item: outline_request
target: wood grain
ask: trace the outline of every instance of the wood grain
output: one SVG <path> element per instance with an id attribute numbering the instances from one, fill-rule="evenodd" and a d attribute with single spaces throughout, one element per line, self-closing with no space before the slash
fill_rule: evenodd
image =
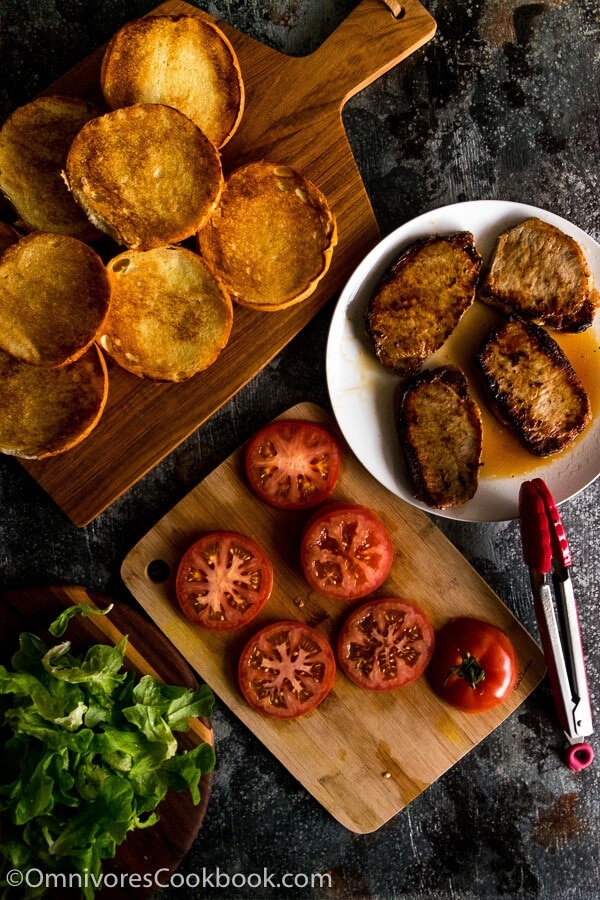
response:
<path id="1" fill-rule="evenodd" d="M 296 167 L 325 193 L 338 219 L 339 239 L 330 270 L 312 297 L 288 310 L 263 314 L 236 306 L 233 332 L 227 348 L 208 370 L 179 385 L 143 381 L 111 364 L 108 405 L 98 426 L 82 444 L 65 454 L 40 461 L 21 461 L 24 466 L 76 525 L 86 525 L 160 461 L 236 393 L 292 339 L 343 285 L 357 263 L 379 239 L 380 233 L 341 121 L 341 111 L 347 99 L 430 39 L 436 30 L 434 21 L 417 0 L 406 0 L 403 16 L 397 20 L 383 0 L 363 0 L 317 50 L 305 58 L 288 57 L 237 31 L 226 23 L 218 22 L 236 49 L 246 89 L 246 105 L 241 124 L 232 141 L 222 149 L 225 172 L 248 160 L 267 157 Z M 99 72 L 102 55 L 101 49 L 43 92 L 81 96 L 100 103 Z M 181 1 L 169 0 L 153 12 L 186 13 L 215 22 L 214 18 Z"/>
<path id="2" fill-rule="evenodd" d="M 348 499 L 367 504 L 379 514 L 391 533 L 396 553 L 392 572 L 376 596 L 401 596 L 424 608 L 436 629 L 454 615 L 470 615 L 489 620 L 504 629 L 516 645 L 520 671 L 516 689 L 504 706 L 483 715 L 464 715 L 439 701 L 424 678 L 397 692 L 375 694 L 359 689 L 338 672 L 331 694 L 315 711 L 295 721 L 273 721 L 247 707 L 236 684 L 236 661 L 245 642 L 262 624 L 281 619 L 305 620 L 333 641 L 346 612 L 352 607 L 311 592 L 302 576 L 298 560 L 299 537 L 307 514 L 274 510 L 257 500 L 243 478 L 241 449 L 236 452 L 171 510 L 126 556 L 121 573 L 127 586 L 153 620 L 215 692 L 326 809 L 347 828 L 358 833 L 373 832 L 401 810 L 515 710 L 539 682 L 545 671 L 541 650 L 510 611 L 425 514 L 391 494 L 370 476 L 347 448 L 333 420 L 314 404 L 301 404 L 286 413 L 287 417 L 302 417 L 324 422 L 337 436 L 344 450 L 344 461 L 333 499 Z M 232 633 L 208 633 L 190 623 L 179 612 L 173 587 L 177 565 L 186 547 L 203 532 L 228 528 L 250 535 L 265 547 L 274 563 L 275 579 L 273 594 L 264 610 L 246 627 Z M 166 576 L 152 581 L 155 560 L 166 565 Z"/>
<path id="3" fill-rule="evenodd" d="M 195 807 L 188 793 L 169 792 L 158 808 L 161 820 L 152 828 L 132 832 L 118 849 L 115 859 L 106 861 L 104 871 L 114 873 L 123 886 L 98 892 L 98 900 L 127 900 L 149 897 L 156 887 L 132 887 L 128 876 L 134 874 L 155 873 L 164 867 L 164 881 L 168 880 L 168 873 L 174 871 L 190 848 L 198 833 L 206 812 L 212 781 L 212 773 L 203 775 L 200 783 L 201 803 Z M 135 610 L 117 603 L 106 617 L 72 618 L 64 639 L 71 639 L 74 651 L 95 642 L 116 644 L 125 633 L 129 636 L 124 662 L 125 667 L 141 675 L 152 674 L 162 682 L 182 685 L 193 690 L 198 684 L 197 678 L 188 664 L 148 620 Z M 18 647 L 18 635 L 23 631 L 33 631 L 50 644 L 57 643 L 45 630 L 62 609 L 77 603 L 86 603 L 93 607 L 106 609 L 112 602 L 106 597 L 78 586 L 45 586 L 8 591 L 0 594 L 0 658 L 5 665 Z M 214 744 L 212 728 L 209 719 L 191 719 L 189 732 L 176 733 L 181 749 L 190 749 L 205 741 Z"/>

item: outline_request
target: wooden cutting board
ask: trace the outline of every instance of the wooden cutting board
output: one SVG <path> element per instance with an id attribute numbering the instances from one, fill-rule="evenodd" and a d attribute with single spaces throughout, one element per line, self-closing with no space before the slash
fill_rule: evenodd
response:
<path id="1" fill-rule="evenodd" d="M 108 403 L 100 424 L 82 444 L 62 455 L 40 461 L 22 461 L 31 474 L 76 525 L 86 525 L 160 461 L 257 374 L 340 289 L 356 265 L 380 238 L 379 230 L 342 124 L 341 111 L 346 100 L 430 39 L 436 30 L 434 21 L 417 0 L 403 2 L 404 15 L 397 20 L 383 0 L 362 0 L 331 36 L 312 54 L 303 58 L 288 57 L 248 37 L 224 23 L 217 22 L 237 50 L 246 90 L 246 106 L 240 127 L 222 154 L 226 173 L 243 162 L 265 157 L 292 165 L 317 184 L 328 198 L 338 220 L 339 240 L 329 272 L 312 297 L 291 309 L 275 313 L 260 313 L 237 307 L 231 341 L 212 367 L 182 384 L 163 384 L 140 380 L 111 364 Z M 99 72 L 102 55 L 101 49 L 43 92 L 81 96 L 99 103 Z M 187 13 L 214 22 L 212 16 L 176 0 L 160 5 L 154 12 Z"/>
<path id="2" fill-rule="evenodd" d="M 400 596 L 424 608 L 436 629 L 457 614 L 487 619 L 505 630 L 515 644 L 519 662 L 518 684 L 506 704 L 484 715 L 465 715 L 442 703 L 431 691 L 425 677 L 397 692 L 372 693 L 358 688 L 338 672 L 332 691 L 316 710 L 294 721 L 274 721 L 248 708 L 239 691 L 235 675 L 238 656 L 247 639 L 265 623 L 282 619 L 299 619 L 316 627 L 331 639 L 351 606 L 324 597 L 309 589 L 301 574 L 298 558 L 300 534 L 308 513 L 275 511 L 255 498 L 243 478 L 242 449 L 238 450 L 171 510 L 128 554 L 122 566 L 122 578 L 145 610 L 211 688 L 328 811 L 347 828 L 360 834 L 374 831 L 401 810 L 512 713 L 539 682 L 546 670 L 540 649 L 513 614 L 424 513 L 391 494 L 369 475 L 348 449 L 332 419 L 314 404 L 301 404 L 286 412 L 287 417 L 309 418 L 327 424 L 345 449 L 342 471 L 332 499 L 347 499 L 369 505 L 387 525 L 394 543 L 395 559 L 391 573 L 376 596 Z M 179 611 L 174 592 L 174 575 L 184 550 L 204 532 L 223 529 L 247 533 L 264 546 L 275 566 L 273 594 L 259 617 L 237 632 L 208 633 L 188 622 Z"/>
<path id="3" fill-rule="evenodd" d="M 198 833 L 206 812 L 213 773 L 203 775 L 200 783 L 201 803 L 195 807 L 188 793 L 169 792 L 159 807 L 160 821 L 153 827 L 131 833 L 118 850 L 114 860 L 105 861 L 104 873 L 112 872 L 125 887 L 107 888 L 97 894 L 98 900 L 126 900 L 149 897 L 157 889 L 131 887 L 128 876 L 134 874 L 152 876 L 162 868 L 161 881 L 166 882 L 190 848 Z M 76 617 L 70 621 L 65 638 L 72 641 L 74 650 L 92 643 L 117 643 L 124 634 L 129 635 L 125 665 L 140 675 L 151 674 L 166 683 L 180 685 L 193 689 L 199 684 L 189 665 L 160 632 L 137 611 L 118 603 L 107 617 Z M 79 602 L 105 609 L 111 602 L 108 598 L 78 586 L 22 588 L 0 594 L 0 660 L 7 666 L 12 655 L 18 648 L 18 635 L 25 630 L 36 633 L 51 646 L 58 641 L 47 632 L 47 627 L 62 609 Z M 204 741 L 213 742 L 212 728 L 209 720 L 192 720 L 190 732 L 178 733 L 178 743 L 182 749 L 190 749 Z"/>

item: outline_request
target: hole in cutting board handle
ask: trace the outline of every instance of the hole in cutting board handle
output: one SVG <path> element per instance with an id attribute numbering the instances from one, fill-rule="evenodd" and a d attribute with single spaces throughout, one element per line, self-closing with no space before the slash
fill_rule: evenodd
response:
<path id="1" fill-rule="evenodd" d="M 153 582 L 159 584 L 165 582 L 169 578 L 170 572 L 170 567 L 166 561 L 159 559 L 154 559 L 148 565 L 146 571 L 148 578 Z"/>
<path id="2" fill-rule="evenodd" d="M 394 17 L 398 20 L 402 19 L 406 13 L 405 7 L 401 3 L 396 0 L 382 0 L 388 6 L 392 13 Z"/>

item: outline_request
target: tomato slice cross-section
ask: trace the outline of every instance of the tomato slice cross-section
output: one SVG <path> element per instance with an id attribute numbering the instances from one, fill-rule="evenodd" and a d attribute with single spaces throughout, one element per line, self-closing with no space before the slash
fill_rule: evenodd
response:
<path id="1" fill-rule="evenodd" d="M 337 442 L 325 427 L 311 421 L 298 419 L 279 419 L 268 424 L 258 431 L 247 443 L 244 458 L 245 471 L 249 484 L 258 497 L 275 508 L 294 510 L 314 507 L 328 498 L 332 492 L 339 476 L 341 455 Z"/>
<path id="2" fill-rule="evenodd" d="M 194 623 L 213 630 L 227 630 L 241 627 L 257 615 L 264 606 L 270 596 L 273 584 L 273 568 L 265 550 L 255 541 L 247 536 L 234 532 L 218 531 L 206 534 L 191 545 L 181 558 L 176 577 L 176 596 L 182 612 Z"/>
<path id="3" fill-rule="evenodd" d="M 304 623 L 293 621 L 279 621 L 266 626 L 248 641 L 240 657 L 238 669 L 239 685 L 245 699 L 252 708 L 274 718 L 285 719 L 296 718 L 314 709 L 328 694 L 334 681 L 336 666 L 334 654 L 329 642 L 317 631 Z"/>
<path id="4" fill-rule="evenodd" d="M 338 642 L 338 661 L 343 672 L 355 683 L 361 687 L 378 691 L 399 689 L 414 681 L 423 673 L 430 661 L 434 647 L 434 629 L 429 619 L 422 609 L 399 598 L 377 598 L 363 604 L 349 615 L 342 626 Z"/>
<path id="5" fill-rule="evenodd" d="M 383 523 L 374 512 L 365 506 L 343 502 L 334 502 L 325 505 L 312 515 L 305 527 L 301 543 L 301 565 L 305 578 L 313 589 L 333 599 L 352 600 L 363 597 L 380 587 L 390 571 L 393 561 L 393 545 L 388 532 Z"/>

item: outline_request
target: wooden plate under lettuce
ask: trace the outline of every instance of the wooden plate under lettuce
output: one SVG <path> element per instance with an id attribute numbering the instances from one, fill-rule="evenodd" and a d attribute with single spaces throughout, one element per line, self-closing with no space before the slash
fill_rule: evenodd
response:
<path id="1" fill-rule="evenodd" d="M 199 806 L 194 806 L 189 792 L 170 791 L 157 809 L 161 819 L 156 825 L 130 834 L 120 846 L 114 859 L 105 861 L 103 872 L 113 873 L 125 887 L 111 887 L 97 893 L 98 900 L 132 900 L 151 896 L 158 889 L 152 880 L 161 869 L 160 880 L 164 884 L 189 850 L 198 833 L 206 812 L 212 780 L 212 772 L 202 776 L 200 784 L 201 800 Z M 125 664 L 140 674 L 152 674 L 164 682 L 194 689 L 199 684 L 188 664 L 161 633 L 137 611 L 117 603 L 107 617 L 75 617 L 70 622 L 64 639 L 71 640 L 74 649 L 94 643 L 117 643 L 124 634 L 129 635 Z M 18 649 L 18 635 L 25 630 L 35 633 L 51 645 L 58 641 L 47 632 L 47 627 L 64 607 L 83 602 L 105 609 L 111 602 L 108 598 L 78 586 L 36 587 L 3 592 L 0 596 L 0 660 L 8 666 L 13 653 Z M 177 734 L 180 749 L 191 749 L 203 741 L 214 742 L 210 721 L 203 719 L 191 720 L 190 731 Z M 151 886 L 133 887 L 129 876 L 149 874 Z"/>

